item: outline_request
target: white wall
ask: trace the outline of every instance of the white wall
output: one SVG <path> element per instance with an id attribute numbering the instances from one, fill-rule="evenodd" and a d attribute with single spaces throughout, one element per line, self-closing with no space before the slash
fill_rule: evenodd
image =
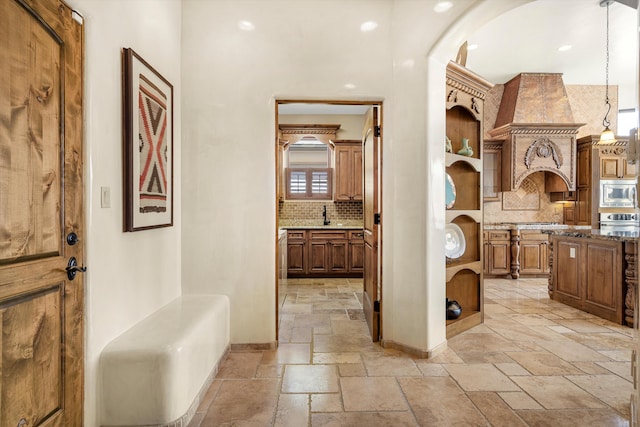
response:
<path id="1" fill-rule="evenodd" d="M 85 91 L 84 98 L 86 165 L 86 261 L 88 268 L 86 275 L 85 410 L 85 426 L 99 426 L 100 394 L 98 371 L 99 354 L 108 342 L 135 323 L 180 294 L 181 248 L 181 96 L 180 44 L 181 14 L 180 1 L 126 0 L 72 0 L 69 5 L 85 17 Z M 124 46 L 132 48 L 174 85 L 174 227 L 130 233 L 122 233 L 122 148 L 121 103 L 121 50 Z M 100 189 L 103 185 L 111 188 L 111 208 L 100 208 Z"/>
<path id="2" fill-rule="evenodd" d="M 384 338 L 427 351 L 444 343 L 444 260 L 443 256 L 444 198 L 444 66 L 470 31 L 500 12 L 526 0 L 460 0 L 447 14 L 435 15 L 432 0 L 321 0 L 313 1 L 269 0 L 182 0 L 68 0 L 85 18 L 85 99 L 87 247 L 85 426 L 99 425 L 98 357 L 105 344 L 142 318 L 181 293 L 223 293 L 232 299 L 232 343 L 263 343 L 275 340 L 275 99 L 319 99 L 380 100 L 384 102 L 383 179 L 383 300 Z M 120 48 L 130 46 L 174 84 L 174 161 L 175 185 L 174 227 L 133 233 L 122 233 L 121 72 Z M 101 186 L 111 187 L 112 208 L 100 209 Z M 238 31 L 236 24 L 239 19 L 253 20 L 257 30 L 251 32 Z M 358 29 L 363 20 L 375 20 L 380 24 L 374 32 L 362 33 Z M 356 86 L 346 90 L 346 82 Z"/>
<path id="3" fill-rule="evenodd" d="M 183 75 L 190 77 L 184 81 L 183 158 L 185 196 L 183 202 L 183 292 L 220 292 L 230 296 L 232 307 L 232 343 L 261 343 L 275 341 L 274 297 L 275 263 L 275 99 L 319 99 L 380 100 L 384 101 L 383 182 L 383 300 L 384 338 L 424 350 L 444 342 L 444 271 L 443 244 L 444 208 L 427 215 L 430 186 L 444 187 L 443 137 L 431 139 L 434 149 L 427 150 L 426 97 L 432 94 L 427 89 L 426 55 L 444 30 L 475 1 L 461 1 L 449 12 L 438 16 L 433 10 L 434 1 L 304 1 L 208 1 L 188 0 L 183 2 Z M 364 34 L 358 29 L 364 20 L 378 21 L 377 30 Z M 444 109 L 444 74 L 442 70 L 435 93 Z M 253 21 L 256 30 L 246 33 L 236 27 L 239 20 Z M 427 317 L 433 317 L 435 335 L 427 342 Z M 428 288 L 433 292 L 433 309 L 426 310 Z M 427 240 L 439 250 L 427 253 Z M 428 165 L 428 151 L 437 153 Z M 355 84 L 355 89 L 345 89 L 345 83 Z M 432 215 L 439 217 L 439 225 L 431 221 Z M 457 45 L 447 57 L 455 56 Z M 444 111 L 440 128 L 443 136 Z"/>

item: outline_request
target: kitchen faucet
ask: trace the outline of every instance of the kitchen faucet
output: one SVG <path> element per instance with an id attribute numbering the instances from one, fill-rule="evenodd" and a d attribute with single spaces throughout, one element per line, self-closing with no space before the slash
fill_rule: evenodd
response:
<path id="1" fill-rule="evenodd" d="M 326 205 L 324 205 L 323 208 L 323 223 L 325 226 L 330 224 L 330 220 L 327 219 Z"/>

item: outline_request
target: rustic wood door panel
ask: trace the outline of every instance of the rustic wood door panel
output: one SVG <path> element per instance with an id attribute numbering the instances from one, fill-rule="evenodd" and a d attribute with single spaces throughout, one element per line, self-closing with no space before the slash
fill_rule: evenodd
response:
<path id="1" fill-rule="evenodd" d="M 329 247 L 330 249 L 330 273 L 337 273 L 341 272 L 346 273 L 348 270 L 348 256 L 349 252 L 348 250 L 349 244 L 348 240 L 332 240 Z"/>
<path id="2" fill-rule="evenodd" d="M 508 274 L 510 271 L 510 242 L 491 242 L 489 245 L 489 269 L 488 273 L 493 275 Z"/>
<path id="3" fill-rule="evenodd" d="M 559 293 L 564 294 L 577 299 L 581 299 L 580 281 L 582 280 L 580 273 L 581 245 L 577 243 L 557 242 L 557 259 L 554 259 L 554 269 L 557 276 L 555 283 L 558 284 L 555 291 Z"/>
<path id="4" fill-rule="evenodd" d="M 306 273 L 306 258 L 305 249 L 306 245 L 304 241 L 298 242 L 292 241 L 288 241 L 287 248 L 287 269 L 288 273 Z"/>
<path id="5" fill-rule="evenodd" d="M 586 263 L 588 270 L 585 293 L 585 300 L 598 305 L 611 308 L 615 310 L 618 304 L 618 294 L 622 294 L 618 281 L 620 280 L 615 267 L 619 264 L 616 256 L 618 251 L 616 246 L 605 245 L 590 243 L 587 245 Z"/>
<path id="6" fill-rule="evenodd" d="M 325 241 L 317 241 L 309 240 L 309 266 L 308 271 L 314 273 L 324 273 L 328 271 L 329 253 L 329 242 Z"/>
<path id="7" fill-rule="evenodd" d="M 82 426 L 83 380 L 83 279 L 80 273 L 73 281 L 68 279 L 65 269 L 71 256 L 83 265 L 82 63 L 82 27 L 72 17 L 72 12 L 63 2 L 48 0 L 2 0 L 0 4 L 0 360 L 0 426 Z M 81 239 L 72 245 L 65 240 L 72 231 Z"/>
<path id="8" fill-rule="evenodd" d="M 528 242 L 526 243 L 522 242 L 520 252 L 521 257 L 520 264 L 520 270 L 521 274 L 537 274 L 545 272 L 545 263 L 547 259 L 546 253 L 543 252 L 546 247 L 542 242 Z"/>

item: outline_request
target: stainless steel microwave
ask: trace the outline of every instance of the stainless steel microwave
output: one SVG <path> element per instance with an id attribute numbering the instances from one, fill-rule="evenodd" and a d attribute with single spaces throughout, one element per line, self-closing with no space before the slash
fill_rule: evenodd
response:
<path id="1" fill-rule="evenodd" d="M 600 208 L 636 208 L 637 206 L 636 179 L 617 179 L 615 180 L 600 180 Z"/>

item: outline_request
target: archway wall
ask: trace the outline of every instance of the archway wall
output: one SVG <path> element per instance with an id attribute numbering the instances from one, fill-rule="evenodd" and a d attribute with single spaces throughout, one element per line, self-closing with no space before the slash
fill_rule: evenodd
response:
<path id="1" fill-rule="evenodd" d="M 425 233 L 427 237 L 425 250 L 427 263 L 425 263 L 427 314 L 425 333 L 426 337 L 426 348 L 431 352 L 438 352 L 446 341 L 446 331 L 443 327 L 445 316 L 445 302 L 446 294 L 443 247 L 444 243 L 445 210 L 444 181 L 445 166 L 444 161 L 445 115 L 445 92 L 444 77 L 446 73 L 446 66 L 450 59 L 454 58 L 459 48 L 473 32 L 501 14 L 535 0 L 496 0 L 492 1 L 479 1 L 470 6 L 458 19 L 447 28 L 428 53 L 426 72 L 427 77 L 426 114 L 426 188 Z"/>
<path id="2" fill-rule="evenodd" d="M 428 352 L 444 344 L 444 143 L 444 66 L 471 31 L 509 8 L 525 2 L 510 0 L 457 0 L 450 12 L 435 14 L 433 0 L 401 0 L 361 1 L 322 0 L 299 2 L 280 0 L 215 1 L 183 0 L 182 5 L 182 127 L 183 152 L 182 293 L 218 293 L 228 295 L 231 301 L 231 338 L 233 343 L 267 343 L 275 341 L 275 242 L 276 238 L 275 167 L 275 103 L 277 99 L 383 101 L 382 195 L 383 250 L 383 339 Z M 359 25 L 368 19 L 379 23 L 374 31 L 362 33 Z M 254 22 L 254 31 L 239 31 L 237 22 L 244 19 Z"/>

